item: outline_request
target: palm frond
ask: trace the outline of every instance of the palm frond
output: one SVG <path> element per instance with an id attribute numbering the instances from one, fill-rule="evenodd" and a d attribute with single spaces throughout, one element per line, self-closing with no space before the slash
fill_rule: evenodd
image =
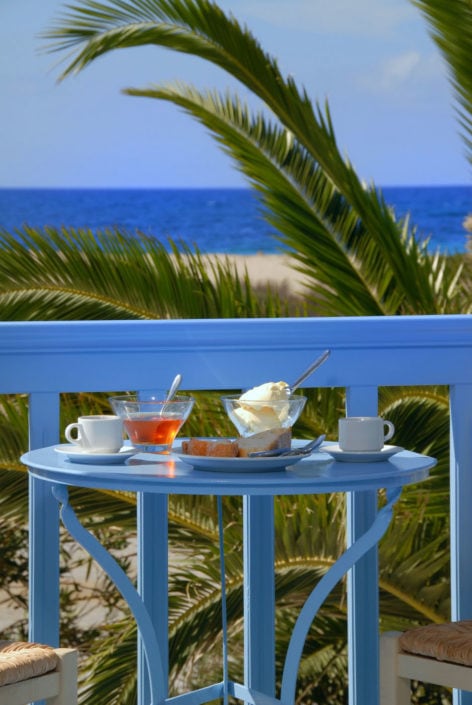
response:
<path id="1" fill-rule="evenodd" d="M 432 38 L 438 47 L 447 65 L 449 78 L 455 94 L 458 119 L 465 145 L 468 160 L 472 165 L 472 73 L 470 69 L 470 58 L 472 43 L 472 9 L 469 0 L 450 0 L 446 3 L 439 0 L 411 0 L 426 19 Z"/>
<path id="2" fill-rule="evenodd" d="M 263 113 L 252 116 L 246 106 L 242 105 L 236 95 L 223 97 L 216 93 L 201 93 L 187 86 L 126 91 L 131 94 L 171 101 L 197 118 L 216 136 L 223 149 L 234 158 L 235 162 L 261 194 L 266 219 L 278 229 L 280 240 L 291 248 L 294 259 L 303 263 L 298 269 L 308 278 L 314 280 L 314 295 L 319 310 L 352 316 L 361 311 L 377 316 L 398 309 L 400 296 L 396 296 L 394 303 L 382 301 L 377 294 L 379 274 L 379 268 L 369 267 L 369 271 L 376 273 L 377 282 L 369 282 L 366 272 L 370 263 L 366 267 L 356 251 L 362 235 L 362 225 L 331 182 L 300 145 L 292 144 L 287 148 L 288 134 L 285 129 L 269 123 Z M 352 292 L 350 297 L 341 299 L 338 295 L 339 285 Z"/>
<path id="3" fill-rule="evenodd" d="M 123 620 L 109 626 L 107 638 L 100 640 L 98 649 L 87 660 L 87 667 L 83 672 L 81 680 L 80 698 L 79 702 L 88 705 L 101 705 L 105 702 L 115 705 L 136 705 L 136 645 L 137 635 L 134 623 L 129 620 Z M 105 662 L 107 667 L 103 668 Z"/>
<path id="4" fill-rule="evenodd" d="M 417 243 L 407 221 L 397 222 L 392 211 L 386 208 L 382 247 L 369 233 L 353 207 L 303 146 L 296 142 L 285 128 L 270 123 L 262 112 L 252 115 L 236 96 L 222 96 L 215 92 L 202 93 L 189 86 L 176 84 L 172 86 L 127 90 L 129 94 L 171 101 L 202 122 L 215 136 L 224 150 L 228 152 L 261 195 L 266 219 L 277 228 L 280 240 L 289 247 L 297 269 L 309 280 L 318 311 L 334 315 L 377 315 L 416 311 L 426 312 L 425 306 L 433 305 L 434 312 L 445 311 L 453 305 L 458 279 L 446 271 L 444 258 L 427 256 L 426 245 Z M 392 263 L 389 253 L 400 248 L 406 266 L 413 272 L 423 299 L 418 300 L 418 291 L 398 275 L 398 262 Z"/>
<path id="5" fill-rule="evenodd" d="M 197 318 L 282 315 L 287 312 L 287 305 L 276 292 L 267 288 L 265 298 L 256 294 L 247 276 L 242 279 L 229 259 L 213 263 L 206 261 L 198 250 L 193 251 L 182 242 L 179 246 L 171 240 L 164 244 L 138 233 L 132 234 L 118 229 L 99 231 L 46 228 L 41 230 L 26 226 L 12 234 L 0 230 L 0 315 L 3 320 L 39 320 Z"/>
<path id="6" fill-rule="evenodd" d="M 380 555 L 380 587 L 383 592 L 382 598 L 384 605 L 382 612 L 389 621 L 389 628 L 402 629 L 408 623 L 416 623 L 429 621 L 440 622 L 450 618 L 450 590 L 448 581 L 444 577 L 449 569 L 450 560 L 448 536 L 445 531 L 439 532 L 434 538 L 420 544 L 417 539 L 419 522 L 412 518 L 405 520 L 403 515 L 392 524 L 387 535 L 382 541 Z"/>
<path id="7" fill-rule="evenodd" d="M 56 42 L 55 49 L 60 50 L 72 46 L 84 46 L 63 74 L 81 70 L 98 56 L 113 49 L 136 45 L 155 44 L 196 55 L 218 65 L 241 82 L 268 107 L 277 118 L 286 134 L 310 156 L 346 201 L 363 228 L 362 241 L 368 241 L 372 272 L 378 262 L 387 263 L 394 281 L 387 278 L 382 285 L 384 290 L 398 285 L 401 292 L 410 291 L 410 300 L 405 307 L 404 313 L 430 313 L 437 312 L 430 279 L 428 287 L 428 273 L 419 268 L 413 238 L 407 237 L 406 243 L 399 237 L 398 226 L 382 196 L 375 187 L 366 189 L 346 158 L 339 152 L 328 107 L 313 106 L 304 90 L 298 88 L 292 78 L 283 79 L 275 60 L 264 52 L 256 39 L 231 16 L 226 16 L 219 7 L 204 0 L 184 0 L 171 4 L 163 0 L 93 2 L 89 0 L 75 6 L 45 35 Z M 276 213 L 281 199 L 274 198 L 275 204 L 270 204 Z M 227 145 L 225 134 L 221 140 Z"/>

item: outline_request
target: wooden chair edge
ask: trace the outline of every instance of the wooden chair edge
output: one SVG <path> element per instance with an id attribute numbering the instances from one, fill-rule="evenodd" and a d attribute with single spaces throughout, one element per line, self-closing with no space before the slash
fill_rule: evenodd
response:
<path id="1" fill-rule="evenodd" d="M 380 640 L 380 705 L 410 705 L 410 680 L 416 680 L 427 683 L 469 691 L 472 691 L 472 667 L 438 660 L 405 652 L 400 649 L 399 640 L 401 632 L 391 632 L 381 633 Z"/>
<path id="2" fill-rule="evenodd" d="M 58 648 L 54 650 L 58 657 L 58 662 L 55 670 L 33 678 L 5 685 L 0 687 L 0 705 L 23 705 L 38 700 L 46 700 L 47 705 L 78 705 L 78 653 L 76 649 L 64 648 Z"/>

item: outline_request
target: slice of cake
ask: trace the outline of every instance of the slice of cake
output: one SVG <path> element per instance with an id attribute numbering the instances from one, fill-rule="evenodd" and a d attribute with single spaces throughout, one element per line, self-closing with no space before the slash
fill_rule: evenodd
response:
<path id="1" fill-rule="evenodd" d="M 251 453 L 279 449 L 290 449 L 292 433 L 291 428 L 277 428 L 260 432 L 244 438 L 238 438 L 239 457 L 248 457 Z"/>
<path id="2" fill-rule="evenodd" d="M 184 454 L 196 456 L 223 457 L 237 457 L 238 453 L 238 446 L 236 441 L 225 439 L 220 439 L 191 438 L 187 441 L 182 441 L 182 450 Z"/>

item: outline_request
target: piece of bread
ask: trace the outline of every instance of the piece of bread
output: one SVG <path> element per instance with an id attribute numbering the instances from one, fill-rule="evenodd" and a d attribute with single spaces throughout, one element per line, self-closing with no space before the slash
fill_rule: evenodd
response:
<path id="1" fill-rule="evenodd" d="M 239 450 L 239 457 L 248 457 L 250 453 L 285 448 L 289 449 L 291 446 L 291 441 L 292 433 L 291 428 L 281 429 L 283 428 L 275 428 L 257 433 L 245 438 L 239 438 L 237 442 Z"/>
<path id="2" fill-rule="evenodd" d="M 263 431 L 244 438 L 238 438 L 237 440 L 221 439 L 191 438 L 186 441 L 182 441 L 182 452 L 188 455 L 197 456 L 220 457 L 248 457 L 250 453 L 291 447 L 291 428 L 285 429 L 278 428 Z"/>
<path id="3" fill-rule="evenodd" d="M 182 441 L 182 450 L 184 454 L 196 456 L 225 457 L 237 457 L 238 453 L 238 447 L 237 442 L 225 439 L 220 440 L 218 439 L 191 438 L 187 441 Z"/>
<path id="4" fill-rule="evenodd" d="M 225 441 L 214 441 L 210 443 L 208 451 L 208 456 L 217 457 L 238 457 L 238 445 L 236 441 L 231 441 L 227 440 Z"/>

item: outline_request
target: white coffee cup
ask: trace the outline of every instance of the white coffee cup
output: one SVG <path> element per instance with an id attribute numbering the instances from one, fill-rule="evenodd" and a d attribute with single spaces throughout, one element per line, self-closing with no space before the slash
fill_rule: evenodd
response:
<path id="1" fill-rule="evenodd" d="M 380 417 L 348 417 L 339 419 L 338 426 L 339 433 L 338 438 L 339 447 L 344 451 L 355 452 L 372 452 L 379 451 L 383 448 L 385 441 L 389 440 L 393 435 L 395 431 L 393 423 Z"/>
<path id="2" fill-rule="evenodd" d="M 65 437 L 71 443 L 78 446 L 84 451 L 92 453 L 111 453 L 118 452 L 121 448 L 123 444 L 123 423 L 121 417 L 113 415 L 92 415 L 79 417 L 77 422 L 69 424 L 65 430 Z"/>

